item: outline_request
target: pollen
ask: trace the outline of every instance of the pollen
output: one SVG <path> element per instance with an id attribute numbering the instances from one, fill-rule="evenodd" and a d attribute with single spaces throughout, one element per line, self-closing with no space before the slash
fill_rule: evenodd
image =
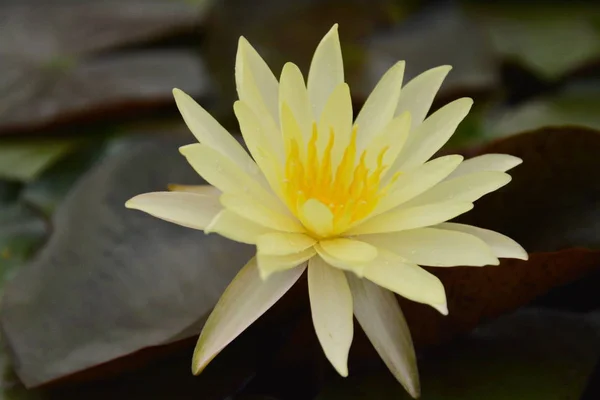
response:
<path id="1" fill-rule="evenodd" d="M 367 154 L 365 150 L 357 158 L 357 146 L 356 142 L 358 127 L 353 127 L 350 140 L 337 166 L 332 165 L 332 154 L 335 144 L 336 134 L 331 127 L 328 133 L 328 142 L 320 155 L 317 146 L 319 136 L 323 132 L 318 132 L 317 125 L 313 123 L 311 136 L 306 146 L 306 152 L 301 152 L 301 144 L 298 138 L 291 139 L 287 148 L 285 166 L 284 195 L 289 208 L 297 215 L 303 204 L 310 199 L 314 199 L 327 206 L 333 215 L 333 235 L 338 234 L 348 229 L 354 223 L 363 219 L 371 213 L 396 177 L 392 179 L 390 183 L 382 187 L 382 176 L 388 166 L 383 164 L 383 159 L 388 148 L 383 148 L 377 158 L 377 163 L 373 170 L 368 169 L 365 162 Z M 300 153 L 305 153 L 304 160 Z"/>

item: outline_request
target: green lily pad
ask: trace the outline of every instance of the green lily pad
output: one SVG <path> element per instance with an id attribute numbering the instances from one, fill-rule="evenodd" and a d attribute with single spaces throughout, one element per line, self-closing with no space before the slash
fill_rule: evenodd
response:
<path id="1" fill-rule="evenodd" d="M 422 400 L 505 400 L 509 399 L 550 400 L 578 399 L 585 387 L 586 381 L 600 353 L 600 327 L 598 315 L 583 316 L 572 314 L 530 309 L 520 311 L 479 328 L 465 339 L 423 356 L 420 361 Z M 386 370 L 378 375 L 364 377 L 358 376 L 339 381 L 321 393 L 316 400 L 411 399 Z"/>

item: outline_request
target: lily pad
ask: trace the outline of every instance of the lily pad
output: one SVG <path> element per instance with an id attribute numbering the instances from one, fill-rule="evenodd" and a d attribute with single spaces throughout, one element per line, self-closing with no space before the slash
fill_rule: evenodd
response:
<path id="1" fill-rule="evenodd" d="M 406 60 L 405 83 L 427 69 L 450 64 L 453 68 L 441 88 L 441 96 L 459 92 L 477 93 L 488 91 L 495 88 L 499 83 L 499 67 L 493 56 L 492 50 L 482 33 L 480 27 L 455 5 L 445 5 L 433 4 L 408 18 L 393 28 L 370 37 L 364 44 L 365 61 L 364 66 L 364 78 L 360 80 L 358 91 L 360 97 L 365 98 L 388 68 L 399 60 Z"/>
<path id="2" fill-rule="evenodd" d="M 61 122 L 85 117 L 98 120 L 110 112 L 121 115 L 145 107 L 155 108 L 172 102 L 172 87 L 181 87 L 194 94 L 206 95 L 210 86 L 205 77 L 202 61 L 193 53 L 186 50 L 157 50 L 153 51 L 130 52 L 122 55 L 77 59 L 70 56 L 58 55 L 49 60 L 29 60 L 18 55 L 14 56 L 4 56 L 0 69 L 0 131 L 6 131 L 38 128 Z"/>
<path id="3" fill-rule="evenodd" d="M 200 184 L 200 179 L 177 152 L 177 146 L 189 141 L 166 139 L 131 140 L 80 179 L 56 212 L 53 219 L 54 231 L 49 241 L 32 262 L 24 266 L 5 288 L 0 322 L 18 374 L 27 387 L 40 385 L 151 346 L 172 342 L 195 335 L 225 287 L 253 252 L 250 246 L 234 243 L 217 235 L 211 235 L 159 221 L 149 216 L 126 209 L 123 203 L 133 195 L 154 190 L 164 190 L 169 183 Z"/>
<path id="4" fill-rule="evenodd" d="M 422 400 L 501 400 L 514 398 L 536 400 L 559 400 L 579 398 L 596 359 L 600 354 L 600 329 L 598 315 L 583 316 L 547 311 L 523 310 L 481 327 L 465 339 L 426 355 L 421 359 Z M 359 376 L 338 382 L 322 392 L 315 400 L 411 399 L 386 371 L 378 375 L 363 377 Z"/>

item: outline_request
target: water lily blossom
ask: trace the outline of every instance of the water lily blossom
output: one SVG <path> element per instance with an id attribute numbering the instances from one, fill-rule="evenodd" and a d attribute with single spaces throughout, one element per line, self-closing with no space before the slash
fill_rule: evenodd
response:
<path id="1" fill-rule="evenodd" d="M 432 306 L 444 315 L 448 313 L 445 291 L 440 279 L 419 266 L 445 267 L 497 265 L 499 257 L 527 259 L 527 253 L 512 239 L 492 231 L 448 221 L 470 210 L 477 199 L 507 184 L 512 178 L 505 172 L 522 162 L 514 156 L 498 154 L 483 155 L 466 161 L 459 154 L 430 159 L 447 141 L 473 105 L 471 99 L 461 98 L 428 115 L 434 97 L 451 67 L 445 66 L 430 69 L 403 85 L 404 61 L 397 62 L 383 76 L 354 120 L 349 86 L 345 82 L 337 24 L 322 39 L 313 56 L 306 82 L 297 65 L 286 63 L 278 81 L 265 62 L 244 38 L 240 38 L 234 71 L 239 99 L 233 106 L 248 151 L 199 105 L 181 90 L 173 90 L 177 105 L 188 126 L 199 142 L 179 149 L 191 165 L 210 185 L 142 194 L 127 201 L 127 206 L 180 225 L 222 235 L 230 240 L 256 245 L 257 252 L 226 289 L 202 330 L 193 358 L 193 373 L 200 373 L 219 352 L 282 297 L 306 270 L 314 329 L 327 359 L 342 376 L 348 376 L 348 355 L 353 336 L 353 314 L 391 372 L 413 397 L 420 393 L 416 359 L 408 328 L 394 294 Z"/>

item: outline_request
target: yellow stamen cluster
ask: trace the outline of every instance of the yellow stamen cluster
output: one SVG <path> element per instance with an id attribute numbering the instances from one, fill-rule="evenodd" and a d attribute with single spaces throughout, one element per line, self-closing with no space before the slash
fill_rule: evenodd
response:
<path id="1" fill-rule="evenodd" d="M 344 152 L 337 168 L 333 172 L 332 159 L 332 153 L 335 143 L 335 132 L 330 128 L 328 142 L 322 154 L 318 154 L 317 143 L 319 134 L 316 124 L 313 124 L 312 135 L 307 145 L 306 158 L 303 162 L 300 152 L 300 145 L 296 139 L 291 139 L 287 151 L 285 171 L 285 186 L 284 191 L 288 205 L 292 211 L 298 215 L 298 211 L 307 200 L 314 199 L 327 206 L 333 214 L 333 230 L 335 234 L 341 233 L 353 223 L 362 219 L 367 216 L 373 211 L 381 197 L 385 194 L 387 187 L 380 188 L 382 175 L 388 166 L 382 164 L 387 148 L 382 149 L 377 158 L 377 165 L 372 172 L 366 167 L 366 150 L 361 153 L 360 158 L 356 162 L 357 150 L 356 142 L 357 126 L 353 128 L 350 141 Z"/>

